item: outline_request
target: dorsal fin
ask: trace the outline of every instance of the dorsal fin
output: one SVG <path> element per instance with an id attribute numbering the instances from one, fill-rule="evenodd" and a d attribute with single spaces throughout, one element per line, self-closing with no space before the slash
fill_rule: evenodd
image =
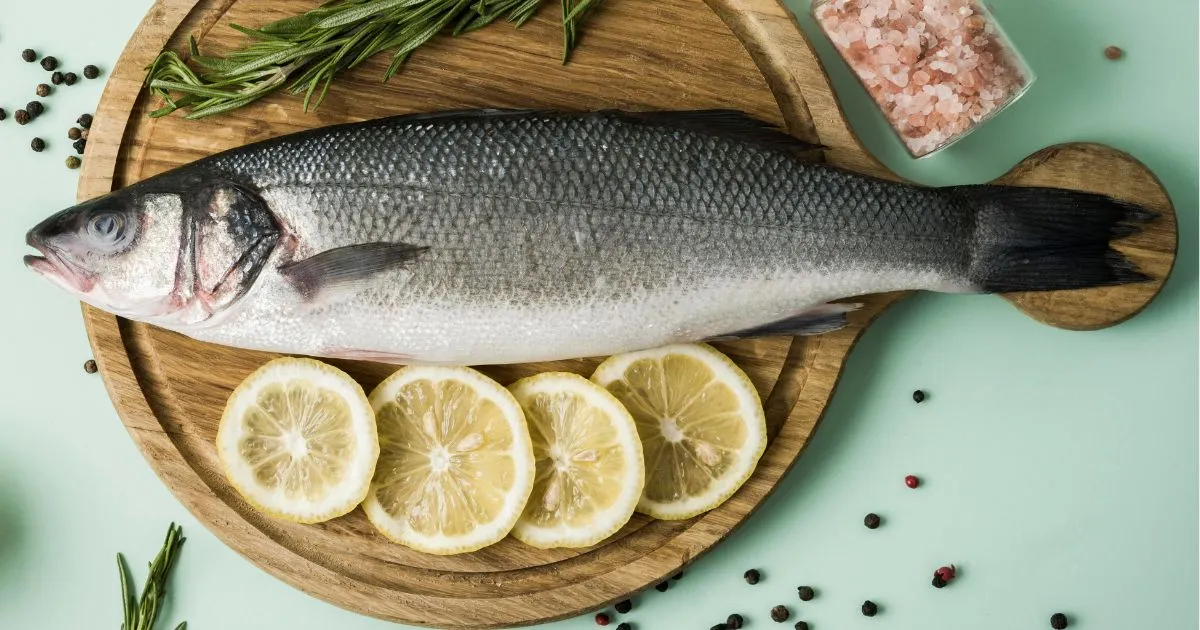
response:
<path id="1" fill-rule="evenodd" d="M 791 135 L 785 130 L 771 123 L 753 117 L 739 110 L 727 109 L 708 109 L 704 110 L 677 110 L 634 112 L 615 110 L 601 110 L 598 114 L 632 122 L 643 122 L 659 126 L 672 127 L 705 133 L 710 133 L 757 144 L 766 148 L 813 157 L 814 152 L 827 148 L 822 145 L 811 143 Z"/>

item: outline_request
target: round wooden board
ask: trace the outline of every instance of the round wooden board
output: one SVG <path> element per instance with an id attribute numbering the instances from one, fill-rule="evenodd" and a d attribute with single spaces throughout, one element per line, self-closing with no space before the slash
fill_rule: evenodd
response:
<path id="1" fill-rule="evenodd" d="M 272 355 L 214 346 L 85 307 L 85 322 L 107 387 L 122 420 L 154 469 L 191 512 L 232 548 L 286 582 L 346 609 L 404 623 L 445 627 L 509 627 L 553 620 L 593 610 L 666 579 L 729 535 L 771 492 L 809 439 L 834 389 L 847 353 L 869 322 L 903 294 L 871 296 L 846 329 L 822 337 L 766 339 L 720 345 L 747 371 L 765 400 L 771 443 L 753 477 L 734 497 L 716 510 L 684 522 L 663 522 L 637 516 L 615 537 L 587 550 L 538 551 L 510 539 L 476 553 L 434 558 L 385 541 L 359 512 L 320 525 L 292 525 L 261 516 L 240 499 L 220 472 L 213 447 L 220 412 L 233 386 Z M 302 129 L 407 112 L 481 106 L 654 109 L 732 107 L 787 126 L 794 134 L 827 146 L 827 162 L 885 177 L 894 177 L 864 151 L 847 126 L 818 61 L 787 11 L 773 0 L 609 0 L 597 14 L 571 64 L 560 66 L 557 11 L 548 8 L 520 31 L 499 24 L 459 39 L 439 39 L 414 56 L 406 70 L 388 85 L 378 82 L 386 60 L 378 59 L 340 80 L 319 112 L 304 115 L 296 98 L 279 95 L 226 116 L 200 121 L 146 118 L 150 105 L 140 89 L 144 68 L 163 47 L 184 51 L 189 33 L 210 53 L 228 50 L 243 40 L 228 24 L 255 26 L 311 8 L 317 0 L 161 0 L 150 10 L 111 75 L 90 136 L 79 194 L 82 201 L 220 150 Z M 1004 296 L 1034 318 L 1063 328 L 1095 329 L 1122 321 L 1142 309 L 1160 289 L 1175 259 L 1175 221 L 1169 199 L 1151 173 L 1130 157 L 1097 145 L 1065 145 L 1038 152 L 1001 179 L 1017 185 L 1054 185 L 1107 193 L 1147 205 L 1164 214 L 1150 229 L 1119 244 L 1157 282 L 1109 289 Z M 536 371 L 559 368 L 589 374 L 597 359 L 482 369 L 505 384 Z M 371 363 L 338 362 L 369 389 L 395 368 Z"/>

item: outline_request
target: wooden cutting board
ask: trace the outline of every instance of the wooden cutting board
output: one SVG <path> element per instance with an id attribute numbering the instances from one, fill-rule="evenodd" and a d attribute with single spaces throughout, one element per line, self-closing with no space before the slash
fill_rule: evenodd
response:
<path id="1" fill-rule="evenodd" d="M 847 329 L 817 338 L 759 340 L 721 345 L 749 374 L 765 400 L 771 443 L 751 480 L 721 508 L 684 522 L 661 522 L 638 516 L 614 538 L 586 550 L 540 551 L 510 539 L 475 553 L 454 557 L 425 556 L 377 536 L 360 511 L 324 524 L 303 527 L 260 516 L 238 497 L 219 470 L 213 444 L 220 412 L 233 386 L 272 355 L 217 347 L 85 307 L 86 326 L 109 392 L 121 418 L 153 468 L 186 507 L 232 548 L 277 577 L 315 596 L 356 612 L 411 624 L 445 627 L 506 627 L 547 621 L 591 611 L 662 581 L 723 540 L 765 499 L 794 461 L 813 432 L 838 379 L 846 355 L 866 326 L 902 293 L 872 296 Z M 786 10 L 773 0 L 609 0 L 590 24 L 571 65 L 559 65 L 558 11 L 549 7 L 522 30 L 498 24 L 460 39 L 440 39 L 416 54 L 405 71 L 389 84 L 379 83 L 385 60 L 377 60 L 340 80 L 318 112 L 304 115 L 296 98 L 279 95 L 226 116 L 200 121 L 146 118 L 151 105 L 140 90 L 145 66 L 165 47 L 184 52 L 189 34 L 210 54 L 231 49 L 243 40 L 228 24 L 255 26 L 312 8 L 318 0 L 158 0 L 132 38 L 110 77 L 90 135 L 79 192 L 82 201 L 220 150 L 303 129 L 414 111 L 470 107 L 521 107 L 661 109 L 732 107 L 787 126 L 794 134 L 827 146 L 826 161 L 870 174 L 894 177 L 863 150 L 846 124 L 818 60 Z M 1028 185 L 1054 185 L 1105 193 L 1140 203 L 1164 213 L 1147 231 L 1120 244 L 1123 250 L 1158 281 L 1141 285 L 1083 291 L 1003 296 L 1034 319 L 1068 329 L 1098 329 L 1133 316 L 1155 296 L 1173 265 L 1176 243 L 1175 215 L 1165 192 L 1151 173 L 1131 157 L 1101 146 L 1075 144 L 1048 148 L 1025 160 L 999 181 Z M 590 373 L 596 359 L 483 369 L 505 384 L 527 374 L 553 368 Z M 337 362 L 369 389 L 394 369 L 380 364 Z"/>

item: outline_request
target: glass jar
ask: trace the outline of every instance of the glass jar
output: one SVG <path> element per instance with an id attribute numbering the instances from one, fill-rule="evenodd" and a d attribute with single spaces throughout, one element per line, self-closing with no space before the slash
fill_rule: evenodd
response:
<path id="1" fill-rule="evenodd" d="M 988 9 L 979 0 L 813 0 L 812 16 L 880 109 L 913 158 L 925 157 L 958 141 L 1026 93 L 1036 77 Z"/>

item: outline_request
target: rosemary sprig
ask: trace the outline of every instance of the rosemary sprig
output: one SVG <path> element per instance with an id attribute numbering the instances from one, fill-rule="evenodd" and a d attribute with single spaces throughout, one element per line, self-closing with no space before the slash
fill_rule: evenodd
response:
<path id="1" fill-rule="evenodd" d="M 412 52 L 442 32 L 455 36 L 481 28 L 501 18 L 519 27 L 529 20 L 546 0 L 331 0 L 316 9 L 254 29 L 236 25 L 232 26 L 253 40 L 245 47 L 222 58 L 201 55 L 194 39 L 189 40 L 191 65 L 174 51 L 163 51 L 147 69 L 146 87 L 163 101 L 163 106 L 149 114 L 158 118 L 182 109 L 191 120 L 239 109 L 283 87 L 293 94 L 303 94 L 305 112 L 321 105 L 335 76 L 382 52 L 390 51 L 393 57 L 382 79 L 388 81 L 402 68 Z M 563 39 L 562 60 L 565 64 L 578 42 L 579 26 L 602 0 L 561 0 Z"/>
<path id="2" fill-rule="evenodd" d="M 166 595 L 166 582 L 170 572 L 178 556 L 179 550 L 186 539 L 182 535 L 182 528 L 171 522 L 164 544 L 153 561 L 149 565 L 149 573 L 144 584 L 140 597 L 135 598 L 130 591 L 129 571 L 123 556 L 118 552 L 117 558 L 124 615 L 121 630 L 152 630 L 162 603 Z M 184 621 L 177 625 L 174 630 L 186 630 L 188 622 Z"/>

